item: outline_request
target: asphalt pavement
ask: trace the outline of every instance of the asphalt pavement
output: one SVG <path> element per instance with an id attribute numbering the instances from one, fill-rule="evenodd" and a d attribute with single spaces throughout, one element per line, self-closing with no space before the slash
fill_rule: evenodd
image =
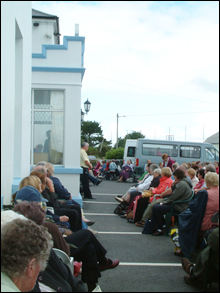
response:
<path id="1" fill-rule="evenodd" d="M 202 292 L 202 290 L 185 284 L 184 279 L 185 273 L 182 268 L 181 262 L 181 258 L 174 255 L 174 245 L 170 238 L 165 236 L 155 236 L 142 234 L 142 228 L 138 227 L 134 224 L 127 223 L 126 219 L 121 218 L 113 213 L 114 210 L 119 203 L 113 197 L 123 194 L 133 184 L 129 183 L 119 183 L 116 181 L 109 181 L 103 180 L 99 186 L 90 186 L 93 196 L 97 198 L 94 200 L 87 199 L 83 200 L 83 210 L 86 218 L 96 222 L 91 228 L 98 231 L 97 238 L 108 252 L 106 257 L 112 258 L 118 258 L 120 262 L 119 266 L 113 269 L 102 272 L 102 276 L 99 280 L 99 284 L 102 292 Z M 218 292 L 218 285 L 214 283 L 212 287 L 208 288 L 208 292 Z"/>

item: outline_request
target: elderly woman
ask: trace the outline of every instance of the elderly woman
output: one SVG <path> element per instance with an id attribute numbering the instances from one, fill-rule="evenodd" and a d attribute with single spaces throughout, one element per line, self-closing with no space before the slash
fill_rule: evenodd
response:
<path id="1" fill-rule="evenodd" d="M 132 169 L 130 165 L 130 160 L 127 160 L 127 163 L 122 166 L 122 169 L 119 176 L 120 177 L 118 181 L 119 182 L 126 181 L 126 178 L 127 180 L 130 176 L 132 172 Z"/>
<path id="2" fill-rule="evenodd" d="M 195 169 L 191 168 L 190 167 L 187 171 L 187 175 L 190 177 L 192 185 L 193 185 L 193 188 L 195 188 L 195 187 L 199 181 L 200 180 L 196 177 L 196 173 Z"/>
<path id="3" fill-rule="evenodd" d="M 170 167 L 172 171 L 172 165 L 176 162 L 170 158 L 165 152 L 162 156 L 163 163 L 163 167 Z"/>
<path id="4" fill-rule="evenodd" d="M 119 264 L 119 260 L 117 259 L 112 260 L 105 257 L 107 252 L 105 249 L 91 232 L 87 229 L 76 232 L 64 238 L 62 236 L 58 228 L 52 223 L 48 223 L 44 222 L 45 218 L 45 212 L 39 204 L 35 203 L 30 203 L 26 201 L 16 205 L 14 209 L 17 213 L 21 213 L 28 218 L 33 220 L 39 225 L 43 225 L 47 227 L 50 234 L 52 235 L 54 243 L 54 247 L 62 250 L 68 254 L 69 256 L 73 256 L 76 261 L 82 261 L 82 282 L 87 283 L 88 289 L 90 291 L 94 290 L 99 277 L 101 277 L 100 271 L 102 271 L 115 268 Z M 69 247 L 68 244 L 76 246 L 77 248 Z"/>
<path id="5" fill-rule="evenodd" d="M 45 227 L 39 226 L 31 220 L 23 219 L 16 219 L 1 226 L 1 292 L 28 292 L 32 290 L 34 286 L 39 273 L 46 268 L 46 263 L 49 258 L 51 247 L 52 249 L 53 243 L 52 238 Z"/>

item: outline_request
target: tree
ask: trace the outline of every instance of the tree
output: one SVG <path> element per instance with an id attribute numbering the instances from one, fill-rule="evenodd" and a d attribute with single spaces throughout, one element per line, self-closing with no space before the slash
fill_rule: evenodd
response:
<path id="1" fill-rule="evenodd" d="M 132 132 L 127 134 L 124 138 L 118 138 L 118 147 L 120 147 L 124 148 L 125 146 L 126 140 L 128 139 L 132 139 L 145 138 L 145 136 L 140 132 L 132 131 Z M 114 149 L 116 149 L 116 143 L 114 146 Z"/>
<path id="2" fill-rule="evenodd" d="M 106 159 L 123 159 L 124 152 L 124 148 L 120 148 L 116 149 L 113 149 L 107 152 L 105 156 Z"/>
<path id="3" fill-rule="evenodd" d="M 101 127 L 98 122 L 87 121 L 83 121 L 81 127 L 81 139 L 85 142 L 90 143 L 88 144 L 92 147 L 96 147 L 101 143 L 103 139 L 103 135 Z"/>

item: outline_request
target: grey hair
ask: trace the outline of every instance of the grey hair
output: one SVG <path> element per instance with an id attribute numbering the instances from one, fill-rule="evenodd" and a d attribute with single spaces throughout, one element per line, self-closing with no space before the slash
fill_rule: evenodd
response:
<path id="1" fill-rule="evenodd" d="M 35 171 L 37 171 L 44 174 L 45 172 L 46 170 L 47 172 L 47 168 L 45 166 L 41 165 L 35 165 L 37 166 L 33 167 L 30 174 Z"/>
<path id="2" fill-rule="evenodd" d="M 152 172 L 159 174 L 161 174 L 161 169 L 159 168 L 156 169 Z"/>
<path id="3" fill-rule="evenodd" d="M 34 166 L 43 166 L 48 163 L 45 161 L 41 161 L 39 162 Z"/>
<path id="4" fill-rule="evenodd" d="M 1 230 L 1 271 L 13 280 L 13 278 L 23 276 L 31 260 L 35 259 L 36 263 L 40 265 L 41 270 L 45 270 L 47 263 L 48 258 L 49 260 L 50 251 L 53 246 L 52 236 L 51 235 L 44 226 L 40 226 L 31 220 L 26 220 L 16 219 L 4 225 Z"/>
<path id="5" fill-rule="evenodd" d="M 90 145 L 86 142 L 84 142 L 81 144 L 81 148 L 86 147 L 84 146 Z"/>
<path id="6" fill-rule="evenodd" d="M 172 166 L 172 167 L 174 171 L 178 168 L 176 167 L 179 167 L 179 165 L 176 161 Z"/>
<path id="7" fill-rule="evenodd" d="M 156 164 L 151 164 L 150 166 L 150 170 L 153 171 L 158 168 L 160 167 Z"/>
<path id="8" fill-rule="evenodd" d="M 207 164 L 209 165 L 205 165 L 207 166 L 205 167 L 207 172 L 216 172 L 215 166 L 211 164 Z"/>

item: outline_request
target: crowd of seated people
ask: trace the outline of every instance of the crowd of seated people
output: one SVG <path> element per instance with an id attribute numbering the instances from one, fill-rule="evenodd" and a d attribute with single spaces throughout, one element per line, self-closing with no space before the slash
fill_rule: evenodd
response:
<path id="1" fill-rule="evenodd" d="M 101 244 L 94 235 L 93 230 L 87 227 L 95 223 L 90 221 L 84 217 L 80 205 L 74 201 L 71 195 L 58 178 L 54 177 L 54 166 L 46 162 L 39 162 L 31 171 L 31 173 L 20 181 L 19 190 L 12 195 L 13 210 L 1 212 L 2 222 L 14 218 L 19 214 L 23 215 L 25 220 L 29 219 L 33 222 L 32 227 L 34 234 L 34 229 L 43 230 L 36 235 L 44 233 L 43 226 L 47 228 L 50 234 L 51 243 L 49 247 L 48 241 L 46 241 L 46 234 L 41 237 L 41 242 L 45 242 L 49 248 L 44 258 L 48 261 L 47 266 L 36 263 L 36 273 L 30 284 L 25 284 L 28 278 L 25 274 L 20 277 L 14 276 L 14 272 L 10 272 L 10 264 L 7 265 L 3 277 L 2 288 L 10 287 L 19 292 L 18 289 L 24 292 L 33 290 L 33 292 L 50 292 L 55 291 L 76 292 L 86 292 L 87 290 L 83 283 L 87 284 L 88 292 L 93 291 L 96 287 L 102 271 L 113 269 L 119 265 L 119 259 L 111 259 L 106 257 L 107 251 Z M 72 256 L 76 262 L 82 262 L 81 282 L 75 278 L 73 274 L 62 264 L 51 249 L 52 246 L 65 252 L 68 256 Z M 12 261 L 23 256 L 23 254 L 19 257 L 17 248 L 13 253 Z M 5 263 L 9 258 L 8 251 L 4 250 Z M 32 255 L 38 255 L 34 252 L 27 260 L 32 262 Z M 14 266 L 18 272 L 23 268 L 15 265 Z M 8 242 L 1 242 L 2 247 L 8 245 Z M 43 248 L 43 245 L 40 241 L 35 243 Z M 23 238 L 30 235 L 23 233 Z M 16 242 L 20 241 L 18 236 L 16 236 Z M 42 258 L 45 252 L 42 249 Z M 9 248 L 13 249 L 11 242 Z M 53 208 L 51 213 L 49 207 Z M 29 245 L 29 239 L 26 244 Z M 63 228 L 59 228 L 61 224 Z"/>
<path id="2" fill-rule="evenodd" d="M 204 272 L 204 263 L 201 267 L 201 256 L 205 245 L 204 238 L 207 232 L 214 231 L 214 236 L 218 228 L 218 223 L 213 226 L 211 219 L 214 213 L 219 212 L 219 176 L 218 161 L 214 165 L 208 162 L 195 161 L 182 163 L 181 165 L 173 161 L 167 156 L 162 155 L 163 165 L 159 166 L 153 163 L 149 162 L 146 167 L 146 171 L 137 184 L 128 189 L 123 195 L 118 195 L 115 199 L 120 202 L 119 207 L 115 209 L 115 213 L 119 214 L 121 218 L 126 218 L 128 223 L 135 223 L 136 226 L 143 228 L 143 234 L 146 227 L 152 236 L 160 236 L 165 234 L 165 216 L 171 209 L 173 203 L 178 201 L 173 207 L 173 212 L 175 215 L 175 222 L 179 231 L 179 236 L 180 248 L 175 251 L 176 256 L 184 257 L 182 262 L 183 268 L 189 275 L 184 278 L 186 283 L 194 286 L 201 287 L 202 277 L 201 271 Z M 215 256 L 217 256 L 219 249 L 216 249 Z M 141 188 L 145 182 L 145 188 Z M 168 179 L 171 180 L 168 185 Z"/>

